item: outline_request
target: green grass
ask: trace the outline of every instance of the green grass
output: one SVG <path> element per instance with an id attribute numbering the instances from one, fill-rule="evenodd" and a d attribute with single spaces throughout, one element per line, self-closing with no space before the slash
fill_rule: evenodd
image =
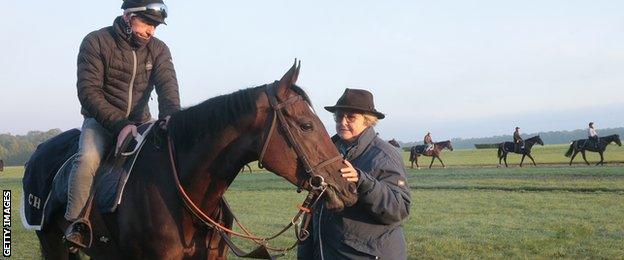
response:
<path id="1" fill-rule="evenodd" d="M 590 167 L 549 167 L 503 168 L 471 167 L 424 170 L 408 170 L 408 182 L 412 191 L 411 215 L 404 225 L 410 258 L 539 258 L 590 258 L 621 259 L 624 254 L 624 168 L 620 166 Z M 295 206 L 303 199 L 304 194 L 297 194 L 294 187 L 275 175 L 255 172 L 240 174 L 226 195 L 238 218 L 255 233 L 262 236 L 272 235 L 288 223 L 297 210 Z M 22 167 L 9 167 L 6 172 L 0 173 L 1 187 L 13 190 L 13 256 L 17 259 L 27 259 L 38 258 L 35 233 L 22 229 L 18 212 Z M 291 230 L 276 240 L 271 244 L 278 247 L 288 247 L 294 242 Z M 250 249 L 253 244 L 238 240 L 243 248 Z M 290 251 L 285 258 L 293 259 L 296 251 Z M 449 155 L 464 151 L 445 153 Z"/>
<path id="2" fill-rule="evenodd" d="M 458 149 L 453 151 L 443 150 L 441 157 L 445 164 L 450 167 L 457 166 L 491 166 L 498 165 L 497 149 Z M 569 147 L 566 143 L 562 145 L 549 145 L 543 146 L 537 145 L 532 148 L 532 155 L 537 164 L 568 164 L 570 158 L 563 156 Z M 606 164 L 613 163 L 624 163 L 624 148 L 613 144 L 608 146 L 604 154 Z M 521 157 L 519 154 L 509 153 L 507 159 L 509 166 L 516 166 L 520 163 Z M 592 165 L 598 162 L 600 158 L 598 153 L 591 152 L 587 152 L 587 159 Z M 421 167 L 428 167 L 432 157 L 420 156 L 418 162 Z M 574 158 L 573 165 L 585 165 L 580 153 Z M 403 158 L 409 168 L 409 152 L 403 152 Z M 526 156 L 523 165 L 532 166 L 531 160 Z M 436 160 L 433 166 L 437 168 L 441 166 L 440 162 Z"/>

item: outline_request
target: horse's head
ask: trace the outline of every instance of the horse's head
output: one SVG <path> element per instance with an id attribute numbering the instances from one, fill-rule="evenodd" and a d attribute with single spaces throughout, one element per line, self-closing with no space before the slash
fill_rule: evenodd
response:
<path id="1" fill-rule="evenodd" d="M 341 156 L 332 141 L 323 124 L 315 113 L 305 92 L 295 84 L 299 73 L 299 66 L 295 63 L 279 82 L 267 86 L 265 93 L 258 100 L 258 114 L 255 124 L 259 130 L 258 148 L 259 162 L 268 169 L 281 176 L 297 186 L 310 190 L 315 189 L 320 190 L 325 188 L 326 207 L 329 209 L 340 210 L 344 207 L 353 205 L 357 200 L 356 188 L 354 183 L 346 181 L 340 174 L 340 169 L 344 167 Z"/>
<path id="2" fill-rule="evenodd" d="M 453 148 L 450 140 L 446 141 L 447 144 L 447 148 L 451 151 L 453 151 Z"/>
<path id="3" fill-rule="evenodd" d="M 620 138 L 618 134 L 614 134 L 614 140 L 613 140 L 618 146 L 622 146 L 622 144 Z"/>
<path id="4" fill-rule="evenodd" d="M 544 143 L 540 136 L 538 134 L 536 137 L 536 142 L 541 145 L 542 145 L 543 147 Z"/>

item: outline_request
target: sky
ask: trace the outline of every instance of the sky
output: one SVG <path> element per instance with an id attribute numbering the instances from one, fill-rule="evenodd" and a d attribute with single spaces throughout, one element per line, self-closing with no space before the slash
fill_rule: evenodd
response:
<path id="1" fill-rule="evenodd" d="M 302 63 L 298 84 L 309 94 L 316 110 L 330 133 L 334 133 L 332 116 L 322 108 L 334 104 L 346 87 L 366 89 L 374 94 L 376 108 L 387 115 L 376 127 L 382 138 L 399 140 L 405 142 L 420 140 L 430 130 L 435 140 L 511 134 L 516 125 L 525 133 L 585 128 L 588 121 L 595 121 L 598 128 L 624 127 L 624 0 L 603 1 L 554 0 L 546 1 L 391 1 L 175 1 L 165 1 L 169 9 L 168 25 L 158 27 L 156 34 L 171 50 L 179 82 L 182 107 L 188 107 L 212 97 L 278 80 L 297 57 Z M 76 58 L 80 42 L 87 33 L 112 24 L 115 17 L 121 14 L 121 1 L 58 1 L 6 1 L 0 21 L 0 49 L 4 50 L 0 63 L 0 133 L 24 134 L 31 130 L 70 129 L 81 125 L 80 105 L 76 95 Z M 157 105 L 154 100 L 150 105 L 153 115 L 157 115 Z"/>

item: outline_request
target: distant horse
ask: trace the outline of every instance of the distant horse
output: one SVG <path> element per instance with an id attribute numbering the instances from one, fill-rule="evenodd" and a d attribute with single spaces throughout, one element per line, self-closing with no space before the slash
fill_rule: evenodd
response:
<path id="1" fill-rule="evenodd" d="M 576 140 L 571 143 L 569 148 L 565 155 L 567 157 L 571 157 L 569 165 L 571 165 L 573 160 L 578 153 L 581 152 L 583 158 L 587 165 L 590 165 L 586 158 L 585 152 L 588 151 L 594 152 L 598 152 L 600 156 L 600 161 L 596 165 L 604 165 L 604 158 L 603 154 L 607 146 L 613 142 L 615 142 L 618 146 L 622 146 L 619 136 L 620 135 L 614 134 L 607 136 L 598 138 L 598 141 L 595 146 L 593 145 L 591 146 L 587 145 L 588 139 L 582 139 Z"/>
<path id="2" fill-rule="evenodd" d="M 400 148 L 400 145 L 394 138 L 388 141 L 388 143 L 389 143 L 393 146 L 399 148 Z"/>
<path id="3" fill-rule="evenodd" d="M 532 161 L 535 167 L 536 165 L 534 159 L 531 155 L 531 150 L 533 146 L 537 143 L 543 146 L 544 144 L 542 140 L 539 135 L 524 140 L 524 148 L 520 149 L 516 149 L 515 142 L 504 142 L 499 145 L 498 149 L 499 167 L 501 166 L 501 160 L 504 160 L 505 167 L 508 167 L 507 160 L 507 153 L 511 152 L 519 154 L 522 154 L 522 158 L 520 163 L 520 167 L 522 167 L 524 159 L 528 156 Z"/>
<path id="4" fill-rule="evenodd" d="M 429 168 L 432 168 L 432 165 L 437 157 L 438 161 L 439 160 L 444 168 L 446 167 L 440 157 L 441 151 L 446 148 L 453 152 L 453 148 L 450 139 L 446 141 L 438 142 L 434 143 L 434 147 L 431 150 L 425 151 L 427 145 L 421 145 L 413 146 L 410 150 L 410 155 L 409 159 L 411 163 L 411 168 L 414 169 L 414 162 L 419 169 L 420 167 L 418 164 L 418 156 L 423 155 L 432 157 L 431 164 L 430 162 Z"/>
<path id="5" fill-rule="evenodd" d="M 149 136 L 135 163 L 120 204 L 114 213 L 101 214 L 96 207 L 91 208 L 90 220 L 93 227 L 93 245 L 83 251 L 93 259 L 223 259 L 228 257 L 223 235 L 232 225 L 232 219 L 227 213 L 221 198 L 239 172 L 246 164 L 255 161 L 300 188 L 312 191 L 314 187 L 322 187 L 325 204 L 328 209 L 339 210 L 356 203 L 355 185 L 338 174 L 343 166 L 342 158 L 332 142 L 324 126 L 312 108 L 307 94 L 295 84 L 300 68 L 294 65 L 280 81 L 213 98 L 172 115 L 166 130 L 158 128 Z M 41 231 L 37 231 L 44 259 L 64 259 L 75 257 L 62 242 L 63 232 L 68 224 L 62 215 L 66 210 L 60 209 L 48 220 Z M 208 223 L 207 218 L 214 218 L 220 226 Z"/>
<path id="6" fill-rule="evenodd" d="M 0 172 L 4 170 L 4 161 L 0 159 Z"/>

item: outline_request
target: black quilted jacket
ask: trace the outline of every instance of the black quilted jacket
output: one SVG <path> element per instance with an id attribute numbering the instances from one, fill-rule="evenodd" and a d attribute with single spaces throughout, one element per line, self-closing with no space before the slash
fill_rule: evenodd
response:
<path id="1" fill-rule="evenodd" d="M 112 133 L 117 134 L 124 126 L 135 123 L 141 123 L 151 119 L 148 104 L 151 92 L 155 88 L 158 96 L 159 112 L 160 119 L 180 109 L 178 85 L 176 76 L 169 49 L 165 43 L 153 36 L 146 46 L 134 49 L 131 44 L 130 35 L 125 33 L 126 24 L 120 16 L 116 18 L 113 25 L 90 33 L 82 40 L 77 62 L 77 87 L 78 95 L 82 108 L 82 114 L 86 117 L 92 117 Z"/>

